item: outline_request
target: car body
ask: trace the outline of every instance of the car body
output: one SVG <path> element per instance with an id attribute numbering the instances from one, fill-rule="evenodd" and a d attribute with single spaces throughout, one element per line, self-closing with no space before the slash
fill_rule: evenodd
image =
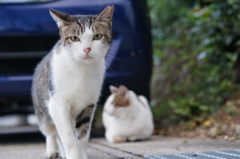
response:
<path id="1" fill-rule="evenodd" d="M 0 2 L 0 114 L 17 113 L 29 113 L 33 111 L 31 99 L 31 95 L 32 75 L 37 64 L 52 48 L 59 38 L 59 32 L 56 24 L 49 14 L 49 7 L 69 14 L 99 14 L 106 6 L 111 5 L 115 6 L 113 21 L 113 40 L 108 54 L 106 58 L 107 67 L 102 94 L 103 99 L 109 94 L 108 85 L 113 85 L 117 86 L 122 84 L 133 90 L 138 94 L 142 94 L 149 97 L 150 84 L 152 65 L 152 54 L 151 41 L 150 24 L 146 2 L 143 0 L 64 0 L 4 0 Z"/>

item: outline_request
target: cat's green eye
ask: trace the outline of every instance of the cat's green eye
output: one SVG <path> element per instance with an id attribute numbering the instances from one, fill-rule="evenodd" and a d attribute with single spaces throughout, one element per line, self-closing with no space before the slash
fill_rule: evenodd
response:
<path id="1" fill-rule="evenodd" d="M 76 36 L 71 36 L 70 39 L 74 42 L 80 41 L 80 39 Z"/>
<path id="2" fill-rule="evenodd" d="M 93 40 L 99 40 L 104 36 L 101 34 L 95 34 L 93 38 Z"/>

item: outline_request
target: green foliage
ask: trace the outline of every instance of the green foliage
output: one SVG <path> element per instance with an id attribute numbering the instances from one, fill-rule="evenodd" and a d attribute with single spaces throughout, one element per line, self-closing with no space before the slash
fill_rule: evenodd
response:
<path id="1" fill-rule="evenodd" d="M 194 2 L 192 1 L 166 0 L 148 0 L 150 10 L 150 14 L 152 22 L 152 30 L 154 50 L 154 56 L 155 66 L 152 87 L 153 95 L 152 93 L 155 118 L 162 118 L 166 117 L 170 120 L 189 119 L 194 117 L 212 113 L 222 106 L 224 102 L 237 92 L 238 86 L 236 82 L 237 73 L 234 67 L 239 62 L 237 59 L 240 52 L 240 3 L 236 0 L 202 0 Z"/>

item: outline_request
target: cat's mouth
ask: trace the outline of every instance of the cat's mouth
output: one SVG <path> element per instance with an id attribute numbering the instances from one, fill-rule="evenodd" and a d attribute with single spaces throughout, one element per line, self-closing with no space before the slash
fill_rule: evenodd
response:
<path id="1" fill-rule="evenodd" d="M 93 59 L 93 57 L 88 55 L 87 55 L 82 58 L 85 60 L 89 60 Z"/>

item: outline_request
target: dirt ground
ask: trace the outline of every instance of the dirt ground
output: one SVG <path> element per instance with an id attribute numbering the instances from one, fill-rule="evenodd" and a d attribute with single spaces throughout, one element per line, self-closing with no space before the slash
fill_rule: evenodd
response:
<path id="1" fill-rule="evenodd" d="M 240 142 L 240 100 L 236 100 L 234 101 L 230 101 L 226 102 L 225 106 L 213 114 L 209 116 L 204 118 L 186 122 L 181 122 L 181 124 L 169 127 L 165 129 L 157 130 L 156 130 L 155 134 L 160 134 L 160 135 L 184 137 L 199 138 L 208 138 L 224 140 L 236 142 Z"/>

